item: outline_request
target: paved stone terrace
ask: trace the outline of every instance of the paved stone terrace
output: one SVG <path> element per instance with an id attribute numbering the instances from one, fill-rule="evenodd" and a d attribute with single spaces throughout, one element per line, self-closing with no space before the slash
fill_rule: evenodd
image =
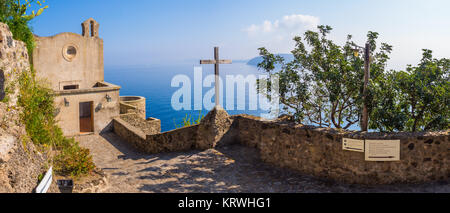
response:
<path id="1" fill-rule="evenodd" d="M 255 149 L 245 147 L 237 145 L 222 148 L 203 151 L 193 151 L 181 153 L 169 153 L 149 155 L 139 153 L 129 146 L 113 133 L 108 133 L 100 136 L 96 135 L 82 136 L 77 138 L 81 145 L 90 149 L 93 155 L 95 164 L 107 173 L 108 185 L 103 192 L 112 193 L 132 193 L 136 192 L 149 193 L 202 193 L 207 192 L 218 193 L 222 192 L 237 193 L 243 192 L 254 193 L 265 193 L 269 192 L 280 193 L 297 193 L 362 192 L 450 192 L 450 183 L 436 183 L 417 185 L 392 185 L 372 187 L 342 184 L 324 180 L 320 180 L 288 170 L 274 167 L 261 162 Z"/>

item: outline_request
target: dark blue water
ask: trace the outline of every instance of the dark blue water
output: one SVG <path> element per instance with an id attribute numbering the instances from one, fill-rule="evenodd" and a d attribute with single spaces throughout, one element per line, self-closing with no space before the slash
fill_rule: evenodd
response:
<path id="1" fill-rule="evenodd" d="M 182 126 L 183 120 L 186 116 L 191 117 L 195 121 L 200 115 L 206 115 L 209 111 L 203 107 L 202 111 L 194 109 L 194 67 L 200 65 L 194 64 L 189 64 L 185 65 L 171 65 L 151 66 L 143 68 L 105 68 L 105 81 L 118 85 L 122 87 L 120 94 L 122 96 L 142 96 L 146 98 L 146 107 L 147 117 L 157 118 L 161 120 L 162 131 L 168 131 Z M 171 87 L 171 82 L 174 77 L 179 74 L 188 76 L 191 80 L 191 97 L 192 99 L 191 110 L 174 110 L 171 103 L 172 95 L 181 87 Z M 220 75 L 225 86 L 226 82 L 226 75 L 241 75 L 245 77 L 249 75 L 259 75 L 266 74 L 262 71 L 258 71 L 257 67 L 248 65 L 244 63 L 235 63 L 230 65 L 221 65 L 220 70 Z M 237 87 L 235 87 L 234 103 L 235 107 L 231 110 L 227 108 L 226 89 L 223 93 L 224 98 L 222 104 L 226 108 L 228 113 L 232 115 L 239 114 L 246 114 L 260 116 L 269 111 L 261 110 L 258 104 L 258 110 L 249 110 L 249 99 L 248 94 L 249 86 L 247 84 L 245 94 L 245 110 L 237 110 Z M 214 75 L 214 65 L 203 65 L 203 80 L 208 75 Z M 208 91 L 214 87 L 203 87 L 203 97 Z M 351 130 L 360 130 L 359 126 L 356 124 L 349 128 Z M 214 98 L 210 101 L 214 103 Z"/>
<path id="2" fill-rule="evenodd" d="M 198 118 L 200 113 L 204 115 L 209 111 L 205 109 L 198 111 L 194 110 L 194 88 L 194 66 L 200 66 L 192 64 L 190 65 L 171 65 L 153 66 L 142 68 L 105 68 L 105 81 L 118 85 L 122 87 L 120 94 L 122 96 L 144 96 L 147 100 L 146 105 L 147 117 L 153 117 L 161 120 L 162 131 L 168 131 L 180 126 L 186 115 L 193 116 L 194 120 Z M 192 82 L 192 110 L 183 110 L 177 111 L 172 108 L 171 100 L 173 93 L 179 89 L 171 87 L 171 82 L 174 76 L 181 74 L 188 76 Z M 254 66 L 250 66 L 243 63 L 235 63 L 230 65 L 221 65 L 220 70 L 220 74 L 225 83 L 226 75 L 244 75 L 242 76 L 265 74 Z M 232 110 L 227 110 L 230 115 L 241 114 L 247 114 L 259 116 L 263 113 L 267 113 L 267 111 L 261 110 L 249 110 L 249 103 L 248 92 L 246 94 L 246 110 L 236 110 L 237 106 Z M 214 69 L 213 65 L 203 65 L 203 78 L 214 73 Z M 204 94 L 213 87 L 203 88 L 203 96 Z M 227 100 L 224 99 L 223 106 L 226 106 Z M 236 96 L 235 94 L 235 106 L 237 105 Z M 227 95 L 224 90 L 224 98 Z M 248 91 L 248 85 L 245 89 Z"/>

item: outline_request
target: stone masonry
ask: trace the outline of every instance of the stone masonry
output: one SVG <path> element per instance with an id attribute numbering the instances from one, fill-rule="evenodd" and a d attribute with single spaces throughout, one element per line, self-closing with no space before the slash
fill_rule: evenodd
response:
<path id="1" fill-rule="evenodd" d="M 449 140 L 449 131 L 426 133 L 366 133 L 346 131 L 338 131 L 334 129 L 312 127 L 280 122 L 263 121 L 251 116 L 241 115 L 234 118 L 238 125 L 239 132 L 238 141 L 242 144 L 257 148 L 263 161 L 277 166 L 291 169 L 318 177 L 336 180 L 341 182 L 367 184 L 411 183 L 448 180 L 450 175 Z M 401 160 L 392 162 L 371 162 L 365 161 L 364 153 L 347 151 L 342 150 L 342 137 L 348 138 L 359 139 L 401 140 Z"/>
<path id="2" fill-rule="evenodd" d="M 435 181 L 447 181 L 450 175 L 449 142 L 449 131 L 429 133 L 394 133 L 388 134 L 355 132 L 299 125 L 284 121 L 268 121 L 257 117 L 245 115 L 230 116 L 221 108 L 215 108 L 205 117 L 200 124 L 175 130 L 169 132 L 147 135 L 137 128 L 132 127 L 120 118 L 114 120 L 114 130 L 116 134 L 134 146 L 137 150 L 150 154 L 165 152 L 174 152 L 187 151 L 192 149 L 205 150 L 234 143 L 257 149 L 263 161 L 272 165 L 293 170 L 307 175 L 349 183 L 370 184 L 413 183 Z M 401 161 L 393 162 L 365 162 L 364 153 L 346 151 L 342 150 L 342 137 L 357 139 L 399 139 L 401 143 Z"/>

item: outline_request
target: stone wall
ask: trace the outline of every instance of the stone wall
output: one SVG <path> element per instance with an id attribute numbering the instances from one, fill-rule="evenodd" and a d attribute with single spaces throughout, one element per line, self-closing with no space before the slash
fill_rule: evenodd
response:
<path id="1" fill-rule="evenodd" d="M 147 135 L 146 139 L 145 144 L 143 144 L 144 149 L 142 150 L 148 153 L 174 152 L 186 151 L 191 150 L 196 148 L 197 140 L 197 132 L 200 125 L 195 125 L 187 127 L 181 128 L 171 131 L 153 135 Z"/>
<path id="2" fill-rule="evenodd" d="M 26 138 L 26 133 L 25 128 L 20 119 L 21 108 L 17 104 L 19 89 L 19 84 L 18 80 L 20 73 L 30 69 L 28 56 L 26 47 L 24 43 L 19 41 L 13 40 L 13 36 L 6 24 L 0 23 L 0 85 L 1 92 L 0 109 L 0 193 L 11 192 L 32 192 L 38 184 L 38 176 L 46 171 L 44 167 L 47 161 L 47 157 L 39 152 L 32 142 Z"/>
<path id="3" fill-rule="evenodd" d="M 388 134 L 339 131 L 332 129 L 311 127 L 280 122 L 265 121 L 251 116 L 241 115 L 234 118 L 238 128 L 238 141 L 244 145 L 258 148 L 262 160 L 271 164 L 296 170 L 302 173 L 343 182 L 369 184 L 387 184 L 401 182 L 405 183 L 447 180 L 450 175 L 450 160 L 449 131 L 430 133 L 392 133 Z M 342 137 L 357 139 L 392 139 L 401 141 L 401 161 L 393 162 L 373 162 L 365 161 L 364 153 L 347 151 L 342 150 Z"/>
<path id="4" fill-rule="evenodd" d="M 135 148 L 140 151 L 145 150 L 145 148 L 143 148 L 143 144 L 145 144 L 146 136 L 144 132 L 140 129 L 134 126 L 123 120 L 119 117 L 117 117 L 113 119 L 113 129 L 115 134 L 126 141 Z"/>
<path id="5" fill-rule="evenodd" d="M 128 115 L 123 115 L 114 119 L 113 124 L 114 132 L 120 137 L 126 141 L 139 151 L 152 154 L 152 153 L 169 152 L 184 151 L 189 150 L 195 147 L 194 145 L 196 140 L 198 125 L 178 129 L 170 132 L 160 133 L 160 120 L 150 120 L 148 121 L 144 120 L 137 115 L 130 114 Z M 144 132 L 143 129 L 153 129 L 149 132 Z"/>
<path id="6" fill-rule="evenodd" d="M 145 97 L 137 96 L 121 96 L 120 99 L 120 108 L 121 114 L 131 113 L 135 113 L 137 114 L 144 119 L 146 119 L 146 99 Z"/>
<path id="7" fill-rule="evenodd" d="M 140 115 L 135 113 L 130 113 L 132 114 L 126 114 L 120 115 L 120 118 L 124 121 L 141 130 L 144 134 L 149 135 L 157 134 L 161 132 L 161 121 L 158 119 L 153 118 L 143 119 Z"/>
<path id="8" fill-rule="evenodd" d="M 138 112 L 137 107 L 132 105 L 121 102 L 120 103 L 120 114 L 125 114 L 136 113 Z"/>
<path id="9" fill-rule="evenodd" d="M 199 124 L 173 130 L 168 132 L 160 133 L 160 121 L 152 118 L 145 120 L 136 114 L 123 115 L 114 119 L 114 132 L 120 137 L 125 140 L 140 151 L 151 154 L 155 153 L 185 151 L 193 149 L 206 149 L 213 148 L 217 146 L 231 143 L 235 141 L 235 133 L 231 129 L 232 123 L 232 119 L 224 109 L 213 109 Z M 145 131 L 146 129 L 151 131 Z"/>
<path id="10" fill-rule="evenodd" d="M 126 140 L 139 150 L 148 153 L 153 153 L 183 151 L 191 149 L 198 149 L 202 150 L 230 144 L 237 143 L 257 149 L 263 161 L 276 166 L 288 168 L 306 174 L 326 179 L 331 179 L 341 182 L 367 184 L 411 183 L 444 180 L 448 180 L 450 173 L 450 160 L 449 131 L 429 133 L 364 133 L 353 131 L 340 131 L 333 129 L 299 125 L 282 121 L 268 121 L 257 117 L 246 115 L 229 116 L 224 109 L 214 109 L 204 118 L 200 124 L 163 133 L 155 134 L 146 134 L 137 128 L 120 119 L 114 120 L 114 131 L 122 138 Z M 401 160 L 392 162 L 373 162 L 365 161 L 364 153 L 344 151 L 342 147 L 342 137 L 356 139 L 384 139 L 401 140 Z"/>

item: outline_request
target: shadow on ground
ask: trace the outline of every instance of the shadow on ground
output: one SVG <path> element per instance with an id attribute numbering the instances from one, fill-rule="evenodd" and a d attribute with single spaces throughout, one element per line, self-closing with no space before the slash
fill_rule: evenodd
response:
<path id="1" fill-rule="evenodd" d="M 450 186 L 446 182 L 417 185 L 394 185 L 372 186 L 353 185 L 338 183 L 331 181 L 319 179 L 286 169 L 276 167 L 262 162 L 256 149 L 238 145 L 234 145 L 201 151 L 192 151 L 180 153 L 164 153 L 150 155 L 138 152 L 113 133 L 108 133 L 100 135 L 79 137 L 80 144 L 90 149 L 96 165 L 104 170 L 107 174 L 111 187 L 105 192 L 141 192 L 164 193 L 172 192 L 191 193 L 216 192 L 239 193 L 243 192 L 254 193 L 314 193 L 345 192 L 450 192 Z"/>

